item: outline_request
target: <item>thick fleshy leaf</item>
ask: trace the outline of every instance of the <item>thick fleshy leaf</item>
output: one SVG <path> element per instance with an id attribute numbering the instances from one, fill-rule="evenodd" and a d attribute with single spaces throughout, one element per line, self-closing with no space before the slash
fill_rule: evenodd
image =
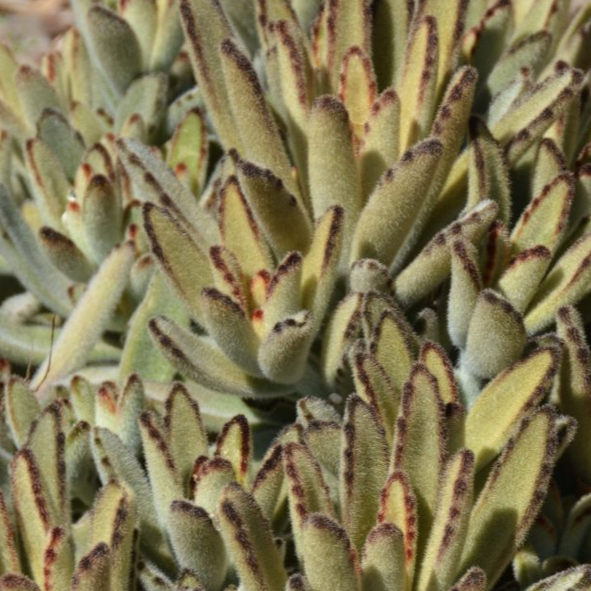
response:
<path id="1" fill-rule="evenodd" d="M 557 441 L 556 412 L 548 405 L 526 417 L 519 427 L 491 472 L 486 484 L 479 496 L 471 515 L 461 562 L 464 568 L 477 564 L 484 570 L 490 583 L 494 583 L 502 573 L 515 551 L 523 542 L 544 499 L 555 458 Z M 491 547 L 488 533 L 493 526 L 496 532 L 496 544 Z"/>
<path id="2" fill-rule="evenodd" d="M 535 246 L 519 253 L 511 262 L 498 281 L 499 290 L 518 312 L 524 313 L 530 302 L 535 295 L 550 264 L 551 258 L 551 252 L 544 246 Z"/>
<path id="3" fill-rule="evenodd" d="M 504 298 L 491 290 L 484 290 L 478 297 L 470 322 L 467 335 L 466 348 L 462 361 L 475 375 L 488 379 L 492 378 L 520 357 L 526 342 L 526 333 L 522 315 Z"/>
<path id="4" fill-rule="evenodd" d="M 269 170 L 252 163 L 240 160 L 238 164 L 238 174 L 241 186 L 267 241 L 279 259 L 288 252 L 296 250 L 304 255 L 310 242 L 312 230 L 308 214 L 291 192 L 283 180 L 276 176 Z"/>
<path id="5" fill-rule="evenodd" d="M 525 325 L 529 333 L 539 332 L 554 322 L 556 312 L 562 306 L 576 304 L 589 290 L 589 279 L 591 275 L 591 234 L 586 234 L 572 245 L 560 258 L 552 268 L 542 283 L 525 316 Z"/>
<path id="6" fill-rule="evenodd" d="M 341 591 L 361 591 L 361 570 L 357 554 L 346 531 L 331 518 L 318 513 L 313 513 L 306 518 L 302 535 L 303 545 L 303 560 L 305 567 L 305 573 L 312 591 L 324 591 L 334 586 L 335 571 L 339 573 L 339 587 Z"/>
<path id="7" fill-rule="evenodd" d="M 164 528 L 167 523 L 170 506 L 173 501 L 184 497 L 179 474 L 170 451 L 170 447 L 165 435 L 164 426 L 159 419 L 158 415 L 151 411 L 145 411 L 140 417 L 140 430 L 145 458 L 156 509 L 160 523 Z"/>
<path id="8" fill-rule="evenodd" d="M 388 591 L 394 588 L 402 588 L 405 583 L 405 553 L 404 538 L 401 530 L 391 523 L 383 523 L 374 527 L 369 533 L 363 549 L 362 561 L 363 577 L 363 591 Z"/>
<path id="9" fill-rule="evenodd" d="M 215 527 L 207 511 L 185 500 L 176 500 L 171 504 L 168 522 L 168 530 L 175 556 L 181 567 L 192 570 L 207 589 L 220 589 L 226 576 L 227 566 L 227 557 L 223 539 Z"/>
<path id="10" fill-rule="evenodd" d="M 236 569 L 240 577 L 241 585 L 246 591 L 284 591 L 287 580 L 287 576 L 272 536 L 270 527 L 253 498 L 237 484 L 229 484 L 223 491 L 219 504 L 219 516 L 221 529 Z"/>
<path id="11" fill-rule="evenodd" d="M 473 499 L 474 455 L 470 450 L 462 450 L 449 460 L 441 481 L 435 516 L 420 570 L 417 588 L 421 590 L 446 591 L 453 582 L 461 555 L 470 517 Z"/>
<path id="12" fill-rule="evenodd" d="M 318 512 L 328 516 L 334 516 L 334 511 L 330 497 L 329 490 L 324 481 L 320 467 L 306 446 L 292 442 L 286 445 L 283 452 L 283 462 L 288 490 L 288 499 L 295 544 L 298 555 L 302 557 L 304 552 L 303 531 L 304 521 L 308 515 Z"/>
<path id="13" fill-rule="evenodd" d="M 103 542 L 93 547 L 79 562 L 76 567 L 72 580 L 71 591 L 110 591 L 110 581 L 109 572 L 111 564 L 111 552 L 109 546 Z"/>
<path id="14" fill-rule="evenodd" d="M 451 244 L 451 283 L 448 302 L 448 330 L 451 340 L 456 346 L 461 348 L 465 347 L 472 316 L 475 310 L 482 285 L 482 281 L 478 264 L 478 252 L 472 243 L 460 236 Z"/>
<path id="15" fill-rule="evenodd" d="M 294 384 L 303 377 L 306 369 L 306 364 L 314 336 L 314 320 L 310 313 L 303 311 L 290 316 L 276 324 L 260 346 L 258 356 L 259 364 L 266 378 L 284 385 Z"/>
<path id="16" fill-rule="evenodd" d="M 393 163 L 398 160 L 399 150 L 400 120 L 401 102 L 398 95 L 393 88 L 389 87 L 384 90 L 376 99 L 373 104 L 368 118 L 364 126 L 364 132 L 360 150 L 360 171 L 362 187 L 362 196 L 365 201 L 375 187 L 379 179 Z M 380 6 L 386 2 L 381 2 Z"/>
<path id="17" fill-rule="evenodd" d="M 141 49 L 136 35 L 127 21 L 120 17 L 116 13 L 101 5 L 96 5 L 89 10 L 87 18 L 87 24 L 93 49 L 106 80 L 117 94 L 123 94 L 136 76 L 142 71 L 142 60 Z"/>
<path id="18" fill-rule="evenodd" d="M 348 399 L 345 413 L 341 446 L 340 503 L 343 523 L 354 546 L 361 550 L 366 537 L 376 521 L 378 511 L 379 493 L 385 482 L 388 470 L 388 449 L 384 430 L 375 410 L 357 396 L 353 395 Z"/>
<path id="19" fill-rule="evenodd" d="M 238 415 L 225 424 L 217 440 L 216 447 L 216 457 L 224 458 L 230 462 L 234 470 L 236 480 L 243 486 L 249 483 L 252 460 L 252 437 L 247 419 L 244 415 Z"/>
<path id="20" fill-rule="evenodd" d="M 405 99 L 401 102 L 400 121 L 400 151 L 405 151 L 419 139 L 427 134 L 433 118 L 435 105 L 438 79 L 437 75 L 439 56 L 439 38 L 438 21 L 432 16 L 426 16 L 415 22 L 410 30 L 406 51 L 399 84 L 399 94 Z"/>
<path id="21" fill-rule="evenodd" d="M 202 247 L 168 211 L 148 202 L 144 207 L 144 216 L 145 228 L 151 244 L 152 251 L 167 276 L 192 313 L 196 314 L 198 319 L 202 318 L 201 290 L 212 282 L 212 278 L 209 261 Z M 192 264 L 187 265 L 188 258 Z"/>
<path id="22" fill-rule="evenodd" d="M 591 464 L 588 453 L 589 447 L 591 412 L 591 373 L 590 366 L 591 354 L 585 339 L 585 334 L 582 319 L 575 309 L 569 306 L 560 309 L 557 316 L 557 328 L 558 336 L 563 340 L 565 347 L 561 365 L 561 372 L 559 398 L 561 410 L 575 418 L 578 423 L 578 429 L 574 440 L 568 450 L 569 458 L 579 477 L 585 482 L 591 482 Z"/>
<path id="23" fill-rule="evenodd" d="M 149 329 L 152 337 L 167 359 L 184 374 L 191 379 L 208 388 L 247 397 L 266 395 L 275 396 L 286 391 L 284 387 L 249 376 L 229 360 L 211 340 L 197 335 L 169 320 L 161 316 L 150 320 Z"/>
<path id="24" fill-rule="evenodd" d="M 383 175 L 362 212 L 354 233 L 351 255 L 352 262 L 360 258 L 375 258 L 387 266 L 401 262 L 414 244 L 421 229 L 421 219 L 425 219 L 428 214 L 429 206 L 427 199 L 433 176 L 442 153 L 442 147 L 439 141 L 431 139 L 423 142 L 406 152 L 399 161 Z"/>
<path id="25" fill-rule="evenodd" d="M 182 384 L 176 382 L 173 386 L 169 396 L 166 401 L 165 429 L 166 429 L 170 452 L 183 487 L 186 488 L 196 458 L 202 455 L 207 455 L 208 447 L 207 436 L 203 424 L 198 404 L 193 400 L 188 391 Z"/>
<path id="26" fill-rule="evenodd" d="M 37 585 L 26 576 L 17 574 L 6 574 L 0 578 L 0 591 L 41 591 Z"/>
<path id="27" fill-rule="evenodd" d="M 435 377 L 423 366 L 418 364 L 413 367 L 409 380 L 404 387 L 401 407 L 397 421 L 391 460 L 391 470 L 404 470 L 408 475 L 416 493 L 419 522 L 418 527 L 424 531 L 429 529 L 434 516 L 440 477 L 446 457 L 446 431 L 443 405 Z"/>
<path id="28" fill-rule="evenodd" d="M 567 228 L 567 223 L 575 187 L 574 178 L 571 173 L 563 173 L 556 177 L 543 188 L 540 194 L 536 195 L 528 207 L 517 222 L 511 236 L 511 240 L 514 248 L 518 252 L 540 245 L 545 246 L 554 255 L 562 239 Z"/>
<path id="29" fill-rule="evenodd" d="M 361 207 L 361 186 L 355 157 L 349 118 L 345 107 L 336 97 L 325 95 L 317 98 L 311 109 L 309 121 L 309 140 L 308 163 L 310 194 L 315 218 L 322 216 L 331 206 L 340 205 L 345 210 L 343 237 L 345 249 L 341 255 L 345 258 Z"/>
<path id="30" fill-rule="evenodd" d="M 33 379 L 33 385 L 38 388 L 44 384 L 63 378 L 83 365 L 91 351 L 99 340 L 117 305 L 125 287 L 134 256 L 134 245 L 127 241 L 112 251 L 90 283 L 75 310 L 69 317 L 50 355 L 37 371 Z"/>
<path id="31" fill-rule="evenodd" d="M 502 450 L 515 428 L 531 408 L 535 407 L 547 393 L 557 372 L 560 358 L 559 351 L 554 347 L 543 347 L 511 366 L 489 383 L 479 395 L 466 418 L 464 446 L 474 452 L 477 472 L 488 463 Z M 495 417 L 494 424 L 489 420 L 492 412 Z"/>

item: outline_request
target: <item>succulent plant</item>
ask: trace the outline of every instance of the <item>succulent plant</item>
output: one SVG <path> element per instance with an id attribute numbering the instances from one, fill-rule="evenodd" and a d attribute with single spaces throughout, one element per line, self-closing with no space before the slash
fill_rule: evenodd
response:
<path id="1" fill-rule="evenodd" d="M 24 380 L 3 363 L 0 450 L 0 590 L 217 590 L 486 591 L 496 586 L 552 591 L 590 588 L 589 526 L 591 363 L 583 329 L 591 296 L 591 196 L 590 3 L 573 8 L 568 0 L 415 0 L 138 0 L 106 1 L 76 0 L 76 24 L 35 70 L 0 47 L 0 268 L 25 291 L 5 298 L 0 307 L 0 353 L 22 369 Z"/>
<path id="2" fill-rule="evenodd" d="M 528 533 L 545 496 L 553 466 L 573 437 L 575 423 L 543 402 L 558 374 L 558 344 L 540 348 L 501 374 L 485 388 L 470 411 L 443 397 L 456 388 L 450 373 L 436 371 L 439 350 L 425 344 L 423 362 L 414 364 L 391 421 L 374 398 L 380 395 L 367 384 L 347 399 L 343 416 L 321 398 L 307 397 L 298 401 L 296 422 L 283 430 L 259 461 L 246 416 L 238 415 L 225 422 L 214 445 L 208 441 L 199 406 L 180 382 L 173 385 L 164 402 L 146 401 L 141 380 L 133 375 L 121 389 L 106 381 L 98 389 L 82 378 L 74 378 L 69 388 L 57 387 L 43 407 L 23 379 L 6 375 L 2 404 L 0 495 L 2 566 L 0 589 L 136 589 L 155 590 L 191 588 L 218 591 L 236 583 L 245 591 L 331 588 L 374 591 L 394 589 L 491 589 Z M 589 566 L 579 566 L 550 581 L 556 591 L 589 583 Z M 492 407 L 498 407 L 495 427 L 489 419 Z"/>

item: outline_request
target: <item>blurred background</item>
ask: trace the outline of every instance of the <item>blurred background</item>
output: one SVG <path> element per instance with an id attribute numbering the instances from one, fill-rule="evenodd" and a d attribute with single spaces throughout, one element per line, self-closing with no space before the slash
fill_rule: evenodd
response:
<path id="1" fill-rule="evenodd" d="M 11 46 L 18 54 L 21 61 L 35 62 L 47 49 L 52 39 L 64 31 L 73 22 L 68 0 L 0 0 L 0 41 Z"/>

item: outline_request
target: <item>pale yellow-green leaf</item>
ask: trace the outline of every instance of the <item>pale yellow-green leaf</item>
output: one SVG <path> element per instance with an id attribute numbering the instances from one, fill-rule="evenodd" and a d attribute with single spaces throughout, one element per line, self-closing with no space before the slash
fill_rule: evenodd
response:
<path id="1" fill-rule="evenodd" d="M 405 552 L 404 539 L 401 530 L 391 523 L 384 523 L 375 526 L 369 533 L 365 542 L 362 555 L 363 585 L 363 591 L 389 591 L 396 588 L 405 588 Z"/>

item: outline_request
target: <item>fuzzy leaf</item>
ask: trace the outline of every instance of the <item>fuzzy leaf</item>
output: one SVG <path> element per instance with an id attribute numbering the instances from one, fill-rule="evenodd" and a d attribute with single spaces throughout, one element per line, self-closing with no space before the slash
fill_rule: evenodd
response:
<path id="1" fill-rule="evenodd" d="M 109 560 L 110 582 L 109 591 L 125 591 L 134 565 L 135 540 L 136 512 L 135 500 L 130 489 L 112 482 L 101 490 L 94 505 L 92 519 L 92 532 L 91 541 L 93 545 L 104 543 L 108 545 L 110 552 Z"/>
<path id="2" fill-rule="evenodd" d="M 547 247 L 551 254 L 555 253 L 564 235 L 567 226 L 567 222 L 574 193 L 574 176 L 570 173 L 564 173 L 556 177 L 542 189 L 541 193 L 534 198 L 517 223 L 512 233 L 511 238 L 514 248 L 518 252 L 539 245 Z"/>
<path id="3" fill-rule="evenodd" d="M 576 304 L 587 293 L 591 268 L 591 234 L 586 234 L 572 245 L 560 258 L 552 268 L 542 283 L 528 310 L 525 319 L 525 326 L 529 333 L 538 332 L 554 322 L 555 314 L 561 306 Z"/>
<path id="4" fill-rule="evenodd" d="M 444 404 L 459 403 L 459 398 L 458 388 L 454 378 L 453 367 L 450 360 L 442 347 L 438 344 L 432 341 L 427 341 L 421 348 L 419 358 L 419 363 L 423 364 L 436 379 L 440 395 Z"/>
<path id="5" fill-rule="evenodd" d="M 404 538 L 401 530 L 391 523 L 383 523 L 374 527 L 369 533 L 363 549 L 362 565 L 363 573 L 363 591 L 388 591 L 404 584 L 405 576 L 405 553 Z"/>
<path id="6" fill-rule="evenodd" d="M 410 264 L 396 277 L 394 284 L 395 291 L 398 301 L 406 305 L 416 302 L 433 290 L 446 279 L 450 272 L 451 264 L 451 257 L 449 249 L 449 243 L 456 234 L 460 233 L 468 240 L 475 243 L 484 235 L 495 218 L 498 210 L 497 204 L 489 200 L 484 200 L 458 220 L 436 235 Z"/>
<path id="7" fill-rule="evenodd" d="M 219 3 L 215 0 L 180 0 L 180 7 L 181 20 L 188 44 L 194 74 L 217 133 L 225 146 L 241 149 L 238 129 L 234 123 L 228 94 L 222 72 L 222 56 L 220 50 L 220 46 L 223 41 L 231 36 L 231 27 Z"/>
<path id="8" fill-rule="evenodd" d="M 309 582 L 311 591 L 324 591 L 334 586 L 335 571 L 339 573 L 339 585 L 340 591 L 361 591 L 361 570 L 357 554 L 345 530 L 332 519 L 319 513 L 313 513 L 305 519 L 302 538 L 303 542 L 303 559 L 306 577 Z"/>
<path id="9" fill-rule="evenodd" d="M 464 446 L 474 452 L 477 472 L 495 457 L 503 448 L 517 425 L 522 421 L 529 409 L 535 407 L 547 393 L 557 372 L 560 357 L 556 347 L 544 347 L 537 350 L 525 358 L 515 363 L 491 381 L 479 395 L 466 418 Z M 495 414 L 494 426 L 490 421 L 491 412 Z"/>
<path id="10" fill-rule="evenodd" d="M 463 360 L 473 373 L 483 378 L 492 378 L 520 357 L 526 342 L 526 334 L 522 316 L 509 302 L 491 290 L 484 290 L 478 297 L 468 329 L 466 348 Z"/>
<path id="11" fill-rule="evenodd" d="M 443 469 L 445 458 L 446 431 L 443 405 L 438 389 L 436 380 L 425 367 L 417 364 L 413 368 L 409 381 L 405 384 L 399 416 L 397 420 L 391 463 L 391 470 L 403 470 L 408 474 L 416 494 L 418 503 L 419 528 L 424 531 L 429 529 L 434 514 L 439 484 L 439 476 Z"/>
<path id="12" fill-rule="evenodd" d="M 269 170 L 252 163 L 240 160 L 238 164 L 238 173 L 240 184 L 243 190 L 267 241 L 275 253 L 276 257 L 280 259 L 288 252 L 296 250 L 304 254 L 310 241 L 312 230 L 308 215 L 306 211 L 290 191 L 284 181 L 275 175 Z"/>
<path id="13" fill-rule="evenodd" d="M 166 402 L 165 427 L 169 444 L 170 453 L 184 489 L 192 472 L 193 465 L 196 458 L 202 455 L 207 455 L 208 447 L 207 436 L 203 424 L 198 404 L 193 400 L 185 387 L 179 383 L 175 383 Z"/>
<path id="14" fill-rule="evenodd" d="M 464 575 L 451 589 L 451 591 L 484 591 L 487 587 L 487 580 L 486 573 L 478 567 L 471 567 Z"/>
<path id="15" fill-rule="evenodd" d="M 8 574 L 0 577 L 0 591 L 41 591 L 39 587 L 32 581 L 24 575 L 14 574 Z"/>
<path id="16" fill-rule="evenodd" d="M 401 102 L 398 95 L 393 88 L 389 87 L 384 90 L 376 99 L 373 104 L 368 118 L 365 123 L 361 149 L 360 173 L 362 185 L 362 199 L 367 199 L 375 187 L 379 179 L 394 162 L 398 161 L 399 147 Z"/>
<path id="17" fill-rule="evenodd" d="M 491 472 L 484 488 L 480 494 L 471 515 L 461 562 L 464 568 L 477 563 L 485 572 L 491 585 L 497 580 L 510 560 L 516 548 L 521 545 L 544 499 L 554 461 L 557 441 L 556 414 L 551 407 L 545 406 L 524 419 Z M 489 533 L 494 526 L 496 533 L 496 544 L 491 548 L 489 541 Z"/>
<path id="18" fill-rule="evenodd" d="M 551 252 L 544 246 L 535 246 L 519 253 L 511 262 L 499 280 L 498 285 L 500 291 L 519 313 L 523 313 L 532 299 L 535 295 L 551 261 Z"/>
<path id="19" fill-rule="evenodd" d="M 557 316 L 557 333 L 564 343 L 564 353 L 560 370 L 560 409 L 577 420 L 579 426 L 574 440 L 568 450 L 569 457 L 579 477 L 585 482 L 591 482 L 591 466 L 588 453 L 589 445 L 588 439 L 591 434 L 589 423 L 591 419 L 591 375 L 590 364 L 591 354 L 585 339 L 584 325 L 581 318 L 574 308 L 568 306 L 560 309 Z"/>
<path id="20" fill-rule="evenodd" d="M 158 415 L 151 411 L 145 411 L 140 417 L 140 430 L 145 458 L 156 509 L 160 523 L 164 527 L 167 522 L 170 505 L 175 500 L 184 497 L 179 474 L 170 451 L 170 447 L 165 435 L 164 426 L 160 424 Z"/>
<path id="21" fill-rule="evenodd" d="M 241 585 L 245 591 L 283 591 L 287 580 L 287 575 L 281 563 L 277 548 L 274 543 L 271 530 L 254 499 L 237 484 L 229 484 L 223 491 L 219 506 L 220 525 L 228 548 L 241 581 Z"/>
<path id="22" fill-rule="evenodd" d="M 433 176 L 442 153 L 442 147 L 438 140 L 429 139 L 422 142 L 405 153 L 399 162 L 386 172 L 371 195 L 361 215 L 354 234 L 351 255 L 352 262 L 360 258 L 375 258 L 387 266 L 400 263 L 407 254 L 422 227 L 420 221 L 429 207 L 427 199 Z"/>
<path id="23" fill-rule="evenodd" d="M 238 415 L 226 423 L 218 437 L 216 445 L 216 457 L 220 457 L 229 461 L 233 467 L 235 476 L 238 483 L 245 487 L 250 480 L 250 472 L 252 461 L 252 437 L 249 424 L 244 415 Z"/>
<path id="24" fill-rule="evenodd" d="M 253 481 L 251 492 L 266 519 L 272 523 L 276 508 L 280 505 L 280 500 L 283 495 L 284 472 L 283 467 L 283 446 L 277 443 L 268 450 L 264 457 Z"/>
<path id="25" fill-rule="evenodd" d="M 196 335 L 163 317 L 158 317 L 150 321 L 149 327 L 152 337 L 162 352 L 171 363 L 191 379 L 209 388 L 248 397 L 266 395 L 276 396 L 287 389 L 247 375 L 227 358 L 217 346 L 207 339 Z"/>
<path id="26" fill-rule="evenodd" d="M 471 319 L 476 307 L 482 284 L 478 263 L 478 253 L 475 247 L 462 237 L 458 237 L 451 245 L 451 281 L 448 304 L 448 332 L 453 343 L 458 347 L 465 347 Z"/>
<path id="27" fill-rule="evenodd" d="M 366 536 L 375 523 L 378 510 L 379 493 L 386 479 L 388 468 L 388 448 L 383 428 L 374 409 L 355 395 L 348 399 L 345 413 L 341 446 L 340 500 L 342 521 L 354 546 L 361 550 Z"/>
<path id="28" fill-rule="evenodd" d="M 206 589 L 220 589 L 226 576 L 227 566 L 227 557 L 223 539 L 215 527 L 208 513 L 203 509 L 185 500 L 176 500 L 171 504 L 168 522 L 168 529 L 176 559 L 182 568 L 192 569 Z"/>
<path id="29" fill-rule="evenodd" d="M 309 141 L 308 162 L 310 193 L 314 215 L 318 220 L 331 206 L 340 205 L 345 209 L 343 236 L 344 248 L 349 244 L 361 209 L 361 193 L 360 182 L 356 164 L 349 118 L 344 106 L 336 97 L 325 95 L 316 99 L 311 109 L 309 121 Z M 342 256 L 346 256 L 344 250 Z"/>
<path id="30" fill-rule="evenodd" d="M 2 572 L 20 572 L 20 562 L 16 544 L 17 544 L 15 528 L 9 514 L 4 495 L 1 491 L 0 494 L 0 568 Z M 2 584 L 0 578 L 0 590 Z"/>
<path id="31" fill-rule="evenodd" d="M 69 317 L 49 357 L 36 372 L 32 382 L 35 387 L 63 378 L 84 364 L 90 352 L 99 340 L 118 303 L 124 289 L 133 260 L 133 243 L 126 242 L 113 250 L 92 280 L 73 313 Z"/>
<path id="32" fill-rule="evenodd" d="M 275 382 L 286 385 L 293 384 L 302 378 L 306 369 L 306 364 L 314 335 L 314 320 L 309 312 L 303 311 L 290 316 L 276 324 L 260 346 L 258 356 L 259 364 L 265 376 Z"/>
<path id="33" fill-rule="evenodd" d="M 218 505 L 221 493 L 225 486 L 234 481 L 236 476 L 232 464 L 227 460 L 219 456 L 212 459 L 208 460 L 206 456 L 202 456 L 196 460 L 192 477 L 193 495 L 194 504 L 204 509 L 210 514 L 217 515 L 218 511 Z"/>
<path id="34" fill-rule="evenodd" d="M 449 460 L 442 478 L 433 525 L 430 533 L 420 571 L 417 588 L 421 590 L 447 590 L 454 580 L 461 555 L 470 517 L 473 499 L 474 455 L 470 450 L 462 450 Z"/>
<path id="35" fill-rule="evenodd" d="M 111 561 L 110 550 L 107 544 L 103 542 L 92 548 L 79 562 L 72 578 L 72 591 L 110 591 L 110 584 L 109 572 Z"/>
<path id="36" fill-rule="evenodd" d="M 209 262 L 201 246 L 172 215 L 169 211 L 147 202 L 143 207 L 145 228 L 151 244 L 152 251 L 160 264 L 163 271 L 170 279 L 173 285 L 192 313 L 196 314 L 198 319 L 202 318 L 201 290 L 212 282 L 212 277 Z M 190 267 L 185 263 L 188 259 L 192 260 Z"/>
<path id="37" fill-rule="evenodd" d="M 437 74 L 439 55 L 439 40 L 438 21 L 432 16 L 427 16 L 415 21 L 410 31 L 399 86 L 399 94 L 405 98 L 401 103 L 400 120 L 400 151 L 405 151 L 419 139 L 426 135 L 431 124 L 435 105 L 438 78 Z"/>
<path id="38" fill-rule="evenodd" d="M 284 447 L 283 459 L 286 481 L 288 485 L 288 500 L 296 550 L 301 559 L 305 550 L 303 534 L 304 521 L 308 515 L 318 512 L 333 517 L 334 511 L 330 498 L 329 490 L 324 481 L 320 467 L 316 460 L 312 455 L 307 447 L 298 443 L 291 442 Z"/>
<path id="39" fill-rule="evenodd" d="M 34 394 L 29 388 L 24 380 L 15 376 L 5 385 L 4 394 L 5 416 L 12 437 L 19 448 L 23 446 L 27 439 L 31 425 L 38 416 L 41 409 L 39 404 Z"/>
<path id="40" fill-rule="evenodd" d="M 135 77 L 142 71 L 142 57 L 139 42 L 131 26 L 114 12 L 101 5 L 91 7 L 87 16 L 87 24 L 93 49 L 101 69 L 107 82 L 111 85 L 113 91 L 120 95 L 124 93 Z"/>

